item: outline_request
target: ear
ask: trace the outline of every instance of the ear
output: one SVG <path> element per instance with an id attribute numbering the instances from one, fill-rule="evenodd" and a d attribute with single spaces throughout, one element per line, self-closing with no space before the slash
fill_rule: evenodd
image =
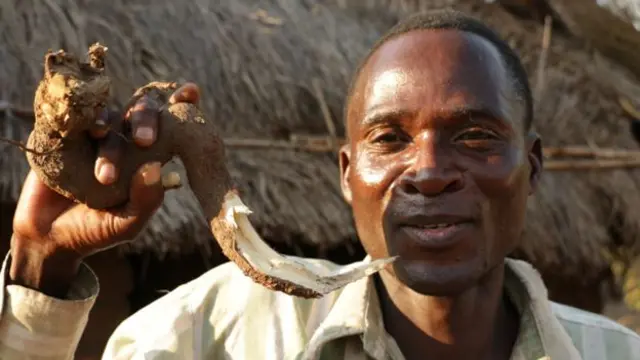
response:
<path id="1" fill-rule="evenodd" d="M 533 194 L 537 189 L 539 182 L 543 169 L 543 157 L 541 140 L 539 136 L 534 132 L 527 133 L 526 144 L 528 152 L 528 159 L 530 166 L 530 188 L 529 195 Z"/>
<path id="2" fill-rule="evenodd" d="M 340 179 L 342 193 L 345 200 L 351 206 L 352 198 L 352 194 L 349 180 L 350 174 L 351 154 L 349 144 L 345 144 L 340 148 L 339 155 Z"/>

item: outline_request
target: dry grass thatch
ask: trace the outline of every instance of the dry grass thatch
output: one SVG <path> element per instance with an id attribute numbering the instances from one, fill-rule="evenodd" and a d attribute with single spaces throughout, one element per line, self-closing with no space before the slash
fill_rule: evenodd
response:
<path id="1" fill-rule="evenodd" d="M 22 183 L 27 173 L 28 165 L 22 151 L 17 147 L 5 142 L 0 142 L 0 202 L 11 202 L 16 201 L 19 195 Z M 7 104 L 0 103 L 0 138 L 4 138 L 19 141 L 23 140 L 27 138 L 31 129 L 31 123 L 32 119 L 28 117 L 24 119 L 14 113 Z"/>
<path id="2" fill-rule="evenodd" d="M 572 0 L 547 0 L 551 8 L 562 21 L 565 26 L 574 34 L 586 40 L 587 43 L 613 58 L 618 62 L 628 67 L 636 76 L 640 76 L 640 54 L 637 50 L 640 45 L 640 32 L 636 30 L 636 25 L 640 27 L 640 5 L 630 0 L 608 0 L 604 2 L 606 6 L 600 5 L 597 0 L 582 1 L 578 7 Z"/>
<path id="3" fill-rule="evenodd" d="M 605 8 L 626 21 L 632 24 L 640 31 L 640 3 L 634 0 L 600 0 L 596 2 L 598 2 Z"/>
<path id="4" fill-rule="evenodd" d="M 378 36 L 403 16 L 421 8 L 452 5 L 476 14 L 501 32 L 520 52 L 531 76 L 535 80 L 543 26 L 519 21 L 498 6 L 466 0 L 421 1 L 417 0 L 374 1 L 248 0 L 192 1 L 188 2 L 131 0 L 38 2 L 30 0 L 0 2 L 0 99 L 29 107 L 35 85 L 41 75 L 42 56 L 48 48 L 84 52 L 88 44 L 98 40 L 109 47 L 108 70 L 114 79 L 114 103 L 121 104 L 137 86 L 156 79 L 197 81 L 204 89 L 203 106 L 220 124 L 225 138 L 289 139 L 292 134 L 325 135 L 333 128 L 342 137 L 341 107 L 348 80 L 356 63 Z M 547 271 L 585 276 L 596 274 L 609 265 L 606 250 L 613 245 L 640 250 L 640 219 L 636 214 L 640 205 L 640 170 L 613 170 L 605 172 L 555 172 L 544 175 L 539 193 L 531 200 L 528 228 L 519 254 Z M 329 153 L 295 152 L 287 149 L 237 148 L 230 151 L 230 168 L 248 205 L 256 212 L 253 221 L 272 242 L 300 241 L 326 247 L 355 239 L 350 214 L 340 195 L 335 155 Z M 638 83 L 618 81 L 628 76 L 618 66 L 574 43 L 564 35 L 555 34 L 549 50 L 544 89 L 539 101 L 536 125 L 548 145 L 582 144 L 597 147 L 638 148 L 627 131 L 627 123 L 617 103 L 618 93 L 637 94 Z M 186 189 L 172 192 L 144 235 L 130 245 L 128 251 L 154 248 L 160 252 L 183 250 L 194 244 L 207 245 L 211 240 L 197 206 Z"/>

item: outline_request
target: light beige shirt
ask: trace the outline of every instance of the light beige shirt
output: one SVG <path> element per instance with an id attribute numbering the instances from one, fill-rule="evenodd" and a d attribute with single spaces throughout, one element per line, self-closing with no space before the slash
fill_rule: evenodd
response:
<path id="1" fill-rule="evenodd" d="M 133 315 L 119 326 L 108 343 L 103 359 L 232 359 L 236 360 L 371 359 L 404 359 L 394 340 L 385 330 L 377 297 L 371 278 L 365 278 L 319 299 L 303 299 L 268 290 L 252 282 L 231 262 L 211 270 L 200 277 L 180 287 Z M 505 289 L 521 315 L 520 329 L 512 356 L 512 360 L 576 360 L 640 360 L 640 337 L 630 330 L 604 317 L 548 301 L 545 287 L 537 272 L 525 262 L 507 259 Z M 71 359 L 98 293 L 97 279 L 89 267 L 83 266 L 66 300 L 55 299 L 21 286 L 0 284 L 5 288 L 0 321 L 0 360 L 56 359 Z M 318 259 L 317 264 L 330 268 L 337 265 Z M 8 259 L 3 267 L 1 279 L 5 279 Z"/>

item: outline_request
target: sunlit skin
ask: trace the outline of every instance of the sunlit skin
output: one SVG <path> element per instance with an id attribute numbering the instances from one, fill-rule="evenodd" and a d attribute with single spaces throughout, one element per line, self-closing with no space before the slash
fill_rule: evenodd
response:
<path id="1" fill-rule="evenodd" d="M 386 327 L 408 359 L 440 359 L 508 359 L 517 334 L 518 316 L 503 295 L 504 258 L 517 246 L 524 224 L 527 197 L 534 191 L 541 169 L 540 140 L 524 126 L 524 105 L 514 96 L 512 83 L 497 49 L 489 42 L 476 35 L 452 30 L 419 30 L 400 35 L 381 46 L 366 63 L 356 83 L 346 115 L 350 142 L 341 149 L 340 162 L 343 194 L 352 207 L 357 230 L 364 247 L 373 258 L 399 256 L 393 266 L 379 273 L 378 288 Z"/>

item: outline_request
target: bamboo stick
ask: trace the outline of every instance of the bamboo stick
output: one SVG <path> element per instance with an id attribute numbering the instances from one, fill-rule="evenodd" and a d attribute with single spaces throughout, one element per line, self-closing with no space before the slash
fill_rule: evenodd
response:
<path id="1" fill-rule="evenodd" d="M 572 157 L 584 157 L 607 158 L 619 158 L 640 157 L 640 151 L 636 150 L 621 149 L 605 148 L 595 149 L 585 146 L 567 146 L 563 147 L 545 147 L 543 150 L 543 155 L 548 158 L 561 157 L 565 156 Z"/>
<path id="2" fill-rule="evenodd" d="M 541 95 L 544 90 L 545 86 L 546 69 L 548 54 L 552 36 L 552 18 L 548 14 L 545 18 L 543 35 L 541 47 L 541 51 L 537 66 L 536 77 L 535 93 L 536 103 L 541 97 Z"/>
<path id="3" fill-rule="evenodd" d="M 554 160 L 545 162 L 543 166 L 544 169 L 550 171 L 565 171 L 572 170 L 570 171 L 583 170 L 608 170 L 618 168 L 636 168 L 640 167 L 640 158 L 634 159 L 620 159 L 598 160 L 591 159 L 587 160 Z"/>
<path id="4" fill-rule="evenodd" d="M 7 101 L 0 100 L 0 112 L 4 112 L 17 117 L 23 120 L 27 120 L 28 119 L 32 121 L 35 117 L 34 113 L 32 109 L 18 107 L 14 105 Z"/>

